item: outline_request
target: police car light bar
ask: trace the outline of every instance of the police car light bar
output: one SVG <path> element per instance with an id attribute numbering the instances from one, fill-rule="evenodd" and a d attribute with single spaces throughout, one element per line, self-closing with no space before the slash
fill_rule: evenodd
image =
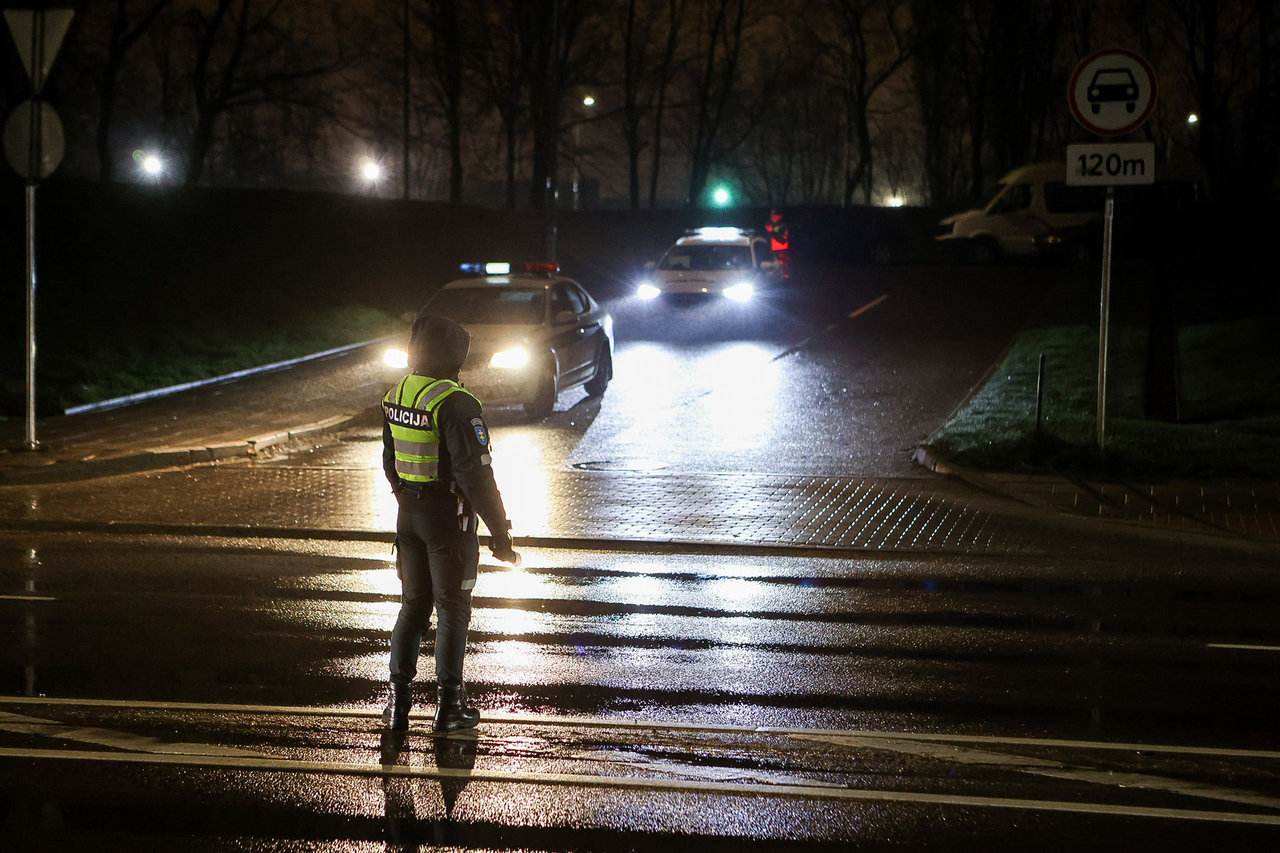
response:
<path id="1" fill-rule="evenodd" d="M 752 234 L 749 230 L 731 226 L 705 226 L 689 230 L 687 234 L 709 240 L 731 240 Z"/>
<path id="2" fill-rule="evenodd" d="M 465 263 L 460 265 L 460 268 L 463 273 L 473 275 L 502 275 L 509 274 L 511 265 L 505 262 L 486 262 L 482 263 Z"/>
<path id="3" fill-rule="evenodd" d="M 514 264 L 506 262 L 461 263 L 460 268 L 463 273 L 471 275 L 508 275 L 513 272 L 522 272 L 530 274 L 539 274 L 550 275 L 560 272 L 559 264 L 552 262 L 526 262 Z"/>

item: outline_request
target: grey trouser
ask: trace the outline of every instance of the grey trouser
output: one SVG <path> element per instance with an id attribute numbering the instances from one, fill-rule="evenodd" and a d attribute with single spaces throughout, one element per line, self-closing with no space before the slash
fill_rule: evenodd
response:
<path id="1" fill-rule="evenodd" d="M 468 531 L 459 530 L 456 498 L 445 489 L 430 491 L 421 498 L 411 493 L 400 492 L 397 522 L 397 545 L 402 584 L 402 603 L 391 638 L 390 681 L 400 684 L 410 684 L 416 675 L 422 637 L 429 625 L 433 606 L 437 615 L 434 650 L 437 682 L 441 686 L 457 686 L 463 683 L 462 673 L 471 609 L 471 598 L 478 567 L 478 542 L 474 523 Z"/>

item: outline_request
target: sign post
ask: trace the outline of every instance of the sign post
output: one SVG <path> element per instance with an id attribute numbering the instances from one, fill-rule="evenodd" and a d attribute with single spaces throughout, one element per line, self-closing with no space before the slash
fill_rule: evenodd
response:
<path id="1" fill-rule="evenodd" d="M 6 10 L 4 16 L 32 84 L 32 97 L 13 111 L 4 128 L 4 148 L 13 167 L 28 180 L 25 190 L 27 287 L 26 292 L 26 400 L 25 444 L 28 449 L 38 449 L 36 430 L 36 185 L 55 170 L 63 154 L 62 126 L 55 111 L 39 98 L 51 67 L 74 14 L 71 9 Z"/>
<path id="2" fill-rule="evenodd" d="M 1086 129 L 1103 138 L 1130 134 L 1145 122 L 1154 109 L 1158 92 L 1156 74 L 1143 57 L 1124 48 L 1109 48 L 1088 56 L 1077 65 L 1068 84 L 1068 103 L 1075 118 Z M 1099 452 L 1106 448 L 1106 404 L 1112 245 L 1116 186 L 1155 183 L 1155 156 L 1153 143 L 1103 143 L 1068 146 L 1066 184 L 1076 186 L 1105 186 L 1099 330 L 1096 437 Z"/>

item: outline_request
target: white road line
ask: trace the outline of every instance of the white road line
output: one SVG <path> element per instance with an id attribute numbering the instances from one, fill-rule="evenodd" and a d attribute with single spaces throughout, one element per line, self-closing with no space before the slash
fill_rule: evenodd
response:
<path id="1" fill-rule="evenodd" d="M 810 737 L 792 736 L 797 739 L 836 744 L 848 748 L 877 749 L 955 764 L 996 766 L 1004 769 L 1062 780 L 1126 788 L 1140 788 L 1185 796 L 1210 799 L 1280 810 L 1280 799 L 1251 791 L 1207 784 L 1186 779 L 1169 778 L 1145 774 L 1107 771 L 1094 768 L 1073 766 L 1062 762 L 982 750 L 967 749 L 940 743 L 926 743 L 901 739 L 857 737 Z"/>
<path id="2" fill-rule="evenodd" d="M 854 318 L 869 310 L 888 298 L 888 294 L 882 294 L 882 295 L 852 312 L 847 315 L 848 318 Z"/>
<path id="3" fill-rule="evenodd" d="M 40 601 L 57 601 L 55 597 L 49 596 L 14 594 L 0 594 L 0 600 Z"/>
<path id="4" fill-rule="evenodd" d="M 502 724 L 687 732 L 776 734 L 782 736 L 866 737 L 950 743 L 1066 748 L 1089 750 L 1155 753 L 1270 760 L 1280 760 L 1280 751 L 1156 744 L 932 733 L 898 732 L 867 730 L 826 730 L 760 726 L 713 725 L 643 720 L 514 714 L 483 711 L 483 722 Z M 298 716 L 324 716 L 381 719 L 381 708 L 257 705 L 40 697 L 0 696 L 0 705 L 32 705 L 113 708 L 204 713 L 271 714 Z"/>
<path id="5" fill-rule="evenodd" d="M 734 796 L 762 796 L 840 801 L 898 802 L 978 808 L 996 808 L 1224 823 L 1280 826 L 1280 815 L 1257 814 L 1042 800 L 809 786 L 804 784 L 772 785 L 513 771 L 494 771 L 310 761 L 290 759 L 176 755 L 146 755 L 137 753 L 35 750 L 0 748 L 0 758 L 84 761 L 277 772 L 299 772 L 342 775 L 466 780 L 470 782 L 530 784 L 628 790 L 705 793 Z"/>
<path id="6" fill-rule="evenodd" d="M 204 744 L 167 742 L 156 738 L 92 727 L 75 727 L 59 722 L 0 711 L 0 731 L 59 739 L 110 747 L 137 752 L 191 755 L 209 755 L 255 757 L 265 757 L 264 754 L 236 748 Z"/>
<path id="7" fill-rule="evenodd" d="M 804 348 L 818 335 L 825 334 L 837 328 L 841 320 L 826 326 L 822 331 L 803 340 L 789 347 L 771 359 L 771 364 Z M 883 294 L 877 298 L 846 315 L 845 319 L 854 318 L 869 310 L 888 298 L 888 294 Z"/>
<path id="8" fill-rule="evenodd" d="M 1223 643 L 1209 643 L 1205 646 L 1209 648 L 1228 649 L 1258 651 L 1280 652 L 1280 646 L 1272 645 L 1237 644 Z"/>

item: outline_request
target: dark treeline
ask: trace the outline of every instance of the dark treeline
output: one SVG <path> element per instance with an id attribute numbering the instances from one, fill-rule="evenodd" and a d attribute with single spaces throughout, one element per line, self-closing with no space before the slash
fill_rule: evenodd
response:
<path id="1" fill-rule="evenodd" d="M 1097 49 L 1117 44 L 1141 52 L 1157 70 L 1161 91 L 1156 113 L 1134 137 L 1154 142 L 1164 161 L 1197 163 L 1219 195 L 1275 194 L 1280 149 L 1280 15 L 1271 0 L 557 0 L 86 0 L 48 4 L 75 8 L 76 16 L 45 93 L 67 128 L 63 173 L 108 181 L 142 181 L 136 159 L 143 150 L 164 155 L 164 182 L 198 185 L 336 190 L 514 208 L 542 208 L 553 191 L 564 206 L 604 203 L 635 208 L 704 204 L 712 185 L 726 184 L 741 204 L 881 204 L 894 195 L 913 205 L 946 205 L 974 196 L 1013 165 L 1062 157 L 1066 143 L 1091 140 L 1066 108 L 1067 79 L 1078 61 Z M 6 40 L 0 112 L 7 113 L 30 94 L 17 54 Z M 381 164 L 385 176 L 377 186 L 361 185 L 359 163 Z"/>

